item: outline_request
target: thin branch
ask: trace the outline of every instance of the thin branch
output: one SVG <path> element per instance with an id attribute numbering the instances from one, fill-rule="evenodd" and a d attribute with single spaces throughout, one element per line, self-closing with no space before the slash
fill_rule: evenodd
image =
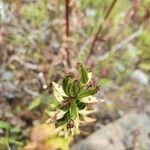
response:
<path id="1" fill-rule="evenodd" d="M 25 86 L 24 85 L 23 89 L 25 92 L 33 96 L 34 97 L 40 96 L 39 95 L 39 93 L 29 89 Z"/>
<path id="2" fill-rule="evenodd" d="M 137 31 L 133 33 L 125 39 L 119 43 L 115 46 L 114 47 L 115 50 L 117 50 L 124 46 L 125 45 L 129 42 L 136 38 L 138 36 L 143 33 L 143 29 L 141 26 L 138 31 L 137 29 Z"/>
<path id="3" fill-rule="evenodd" d="M 117 1 L 118 0 L 113 0 L 106 13 L 104 17 L 102 22 L 100 24 L 97 31 L 94 36 L 94 38 L 91 45 L 89 57 L 92 53 L 93 55 L 93 50 L 95 46 L 95 44 L 98 38 L 98 36 L 102 29 L 104 24 L 111 13 Z"/>
<path id="4" fill-rule="evenodd" d="M 69 6 L 70 2 L 70 0 L 66 0 L 65 6 L 66 8 L 65 18 L 66 22 L 65 27 L 66 41 L 67 42 L 66 45 L 65 49 L 66 53 L 66 61 L 69 69 L 70 68 L 72 67 L 71 60 L 71 56 L 68 46 L 68 39 L 70 34 L 69 23 L 70 8 Z"/>
<path id="5" fill-rule="evenodd" d="M 65 27 L 66 36 L 69 37 L 69 17 L 70 9 L 69 8 L 70 0 L 66 0 L 66 4 L 65 2 L 66 8 L 66 12 L 65 16 L 66 22 L 66 29 Z"/>
<path id="6" fill-rule="evenodd" d="M 119 43 L 117 44 L 112 48 L 115 52 L 122 48 L 122 47 L 126 45 L 131 41 L 135 39 L 137 37 L 143 33 L 143 29 L 141 26 L 137 31 L 133 33 L 129 36 Z M 109 53 L 111 52 L 108 52 L 98 58 L 98 62 L 101 61 L 102 61 L 108 57 L 109 57 Z"/>

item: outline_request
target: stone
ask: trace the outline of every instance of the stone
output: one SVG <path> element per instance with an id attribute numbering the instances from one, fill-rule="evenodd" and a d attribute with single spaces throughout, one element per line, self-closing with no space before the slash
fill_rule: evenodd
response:
<path id="1" fill-rule="evenodd" d="M 3 71 L 1 77 L 2 80 L 4 80 L 8 81 L 13 80 L 14 76 L 14 73 L 10 71 Z"/>
<path id="2" fill-rule="evenodd" d="M 135 81 L 136 81 L 141 84 L 143 85 L 147 85 L 149 83 L 149 79 L 147 75 L 141 70 L 137 69 L 139 70 L 136 70 L 132 73 L 131 78 Z"/>
<path id="3" fill-rule="evenodd" d="M 119 119 L 113 123 L 111 123 L 96 131 L 91 135 L 85 139 L 76 144 L 73 145 L 71 149 L 72 150 L 119 150 L 123 150 L 130 149 L 137 146 L 139 148 L 135 148 L 138 149 L 136 150 L 144 148 L 145 149 L 149 149 L 150 145 L 150 141 L 148 136 L 150 132 L 150 117 L 145 113 L 138 113 L 135 111 L 133 111 Z"/>

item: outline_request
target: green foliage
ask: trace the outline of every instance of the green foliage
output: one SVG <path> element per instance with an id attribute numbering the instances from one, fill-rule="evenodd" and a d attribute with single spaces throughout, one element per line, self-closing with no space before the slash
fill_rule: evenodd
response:
<path id="1" fill-rule="evenodd" d="M 140 68 L 146 71 L 150 71 L 150 58 L 149 60 L 150 56 L 150 49 L 149 51 L 150 43 L 150 29 L 146 30 L 145 30 L 141 36 L 140 36 L 138 44 L 141 50 L 141 55 L 140 53 L 141 61 L 139 65 Z"/>
<path id="2" fill-rule="evenodd" d="M 41 103 L 41 99 L 39 98 L 37 98 L 33 100 L 30 104 L 27 109 L 30 111 L 31 111 L 37 108 Z"/>
<path id="3" fill-rule="evenodd" d="M 43 0 L 36 3 L 37 4 L 30 2 L 32 3 L 30 3 L 27 5 L 23 5 L 23 7 L 21 9 L 21 15 L 28 21 L 34 22 L 32 23 L 39 27 L 44 21 L 48 19 L 48 14 L 47 1 L 45 0 Z"/>
<path id="4" fill-rule="evenodd" d="M 0 129 L 2 129 L 2 131 L 5 131 L 5 136 L 1 137 L 0 138 L 0 145 L 2 150 L 5 149 L 10 149 L 10 143 L 12 146 L 12 144 L 17 146 L 18 148 L 22 146 L 23 144 L 22 142 L 18 141 L 17 137 L 18 138 L 17 134 L 18 135 L 19 132 L 20 134 L 20 128 L 14 127 L 12 127 L 9 123 L 2 121 L 0 121 Z M 9 136 L 9 134 L 13 134 L 13 136 Z"/>
<path id="5" fill-rule="evenodd" d="M 6 122 L 2 121 L 0 121 L 0 129 L 4 129 L 9 130 L 10 129 L 10 125 Z"/>
<path id="6" fill-rule="evenodd" d="M 150 71 L 150 53 L 149 49 L 144 49 L 146 50 L 143 50 L 140 56 L 141 56 L 141 60 L 142 60 L 140 64 L 139 65 L 140 68 L 146 71 Z"/>
<path id="7" fill-rule="evenodd" d="M 88 72 L 88 69 L 82 63 L 78 63 L 76 73 L 69 73 L 64 77 L 62 82 L 62 86 L 58 85 L 57 83 L 53 82 L 53 92 L 55 99 L 56 102 L 57 100 L 57 104 L 55 107 L 53 102 L 53 109 L 49 110 L 46 110 L 46 112 L 49 116 L 48 122 L 55 123 L 56 128 L 62 128 L 64 136 L 69 135 L 74 135 L 79 133 L 79 128 L 80 124 L 84 119 L 82 118 L 88 114 L 87 112 L 89 111 L 87 107 L 89 103 L 94 103 L 98 102 L 98 99 L 92 95 L 96 94 L 99 89 L 99 87 L 95 82 L 92 77 L 92 76 L 91 72 Z M 82 110 L 82 114 L 80 114 L 81 109 Z"/>
<path id="8" fill-rule="evenodd" d="M 81 83 L 86 84 L 88 80 L 88 73 L 87 69 L 84 65 L 80 63 L 78 66 L 79 66 L 78 69 L 79 67 L 79 72 L 81 75 L 80 79 Z"/>

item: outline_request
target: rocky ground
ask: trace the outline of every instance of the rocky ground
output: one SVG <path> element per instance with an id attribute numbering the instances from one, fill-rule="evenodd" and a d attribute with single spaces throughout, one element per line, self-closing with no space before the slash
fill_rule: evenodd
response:
<path id="1" fill-rule="evenodd" d="M 107 125 L 96 131 L 91 135 L 84 140 L 74 145 L 73 144 L 72 150 L 115 150 L 149 150 L 150 148 L 150 106 L 148 106 L 144 108 L 143 112 L 138 112 L 134 110 L 130 112 L 120 119 L 117 120 Z"/>

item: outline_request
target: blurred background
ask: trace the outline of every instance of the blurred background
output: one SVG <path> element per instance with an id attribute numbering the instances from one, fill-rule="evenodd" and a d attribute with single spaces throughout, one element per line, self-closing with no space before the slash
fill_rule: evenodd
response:
<path id="1" fill-rule="evenodd" d="M 26 143 L 29 139 L 31 128 L 41 122 L 44 109 L 50 104 L 51 88 L 51 81 L 61 83 L 61 77 L 68 68 L 73 67 L 80 61 L 86 63 L 88 67 L 92 70 L 97 83 L 102 87 L 99 93 L 99 97 L 104 99 L 104 102 L 95 106 L 96 112 L 94 115 L 97 119 L 96 123 L 87 128 L 87 133 L 78 139 L 82 139 L 89 135 L 94 131 L 113 122 L 127 114 L 131 111 L 137 111 L 143 113 L 149 105 L 150 99 L 149 77 L 150 73 L 150 0 L 70 0 L 70 11 L 66 15 L 65 0 L 0 0 L 0 140 L 0 145 L 4 145 L 5 149 L 16 149 L 20 143 Z M 69 16 L 69 23 L 67 27 L 66 20 Z M 144 125 L 149 127 L 149 124 Z"/>

